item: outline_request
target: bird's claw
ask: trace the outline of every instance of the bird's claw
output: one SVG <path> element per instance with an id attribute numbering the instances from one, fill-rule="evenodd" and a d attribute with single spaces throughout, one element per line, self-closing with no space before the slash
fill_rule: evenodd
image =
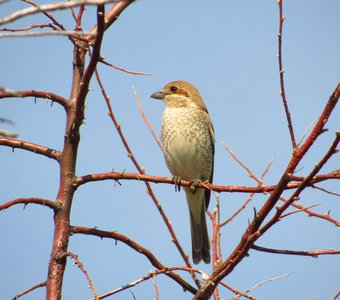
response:
<path id="1" fill-rule="evenodd" d="M 192 181 L 190 187 L 192 193 L 195 194 L 197 190 L 198 186 L 201 181 L 202 180 L 196 179 Z"/>
<path id="2" fill-rule="evenodd" d="M 181 190 L 181 186 L 179 185 L 181 180 L 180 176 L 174 176 L 173 178 L 173 182 L 175 185 L 175 189 L 176 193 L 177 191 L 179 192 Z"/>

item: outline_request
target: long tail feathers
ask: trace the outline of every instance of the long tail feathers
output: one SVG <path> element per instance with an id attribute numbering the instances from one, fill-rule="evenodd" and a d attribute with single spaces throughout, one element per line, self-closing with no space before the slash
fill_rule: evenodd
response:
<path id="1" fill-rule="evenodd" d="M 202 259 L 205 263 L 209 264 L 211 260 L 210 255 L 210 244 L 206 222 L 205 210 L 204 191 L 197 191 L 194 195 L 191 193 L 187 193 L 187 197 L 190 213 L 191 236 L 192 242 L 192 253 L 193 263 L 198 264 Z"/>

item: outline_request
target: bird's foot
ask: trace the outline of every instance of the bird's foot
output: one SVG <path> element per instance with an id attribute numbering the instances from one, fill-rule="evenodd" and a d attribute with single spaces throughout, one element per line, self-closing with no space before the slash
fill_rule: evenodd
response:
<path id="1" fill-rule="evenodd" d="M 198 186 L 198 184 L 202 181 L 198 179 L 196 179 L 192 181 L 190 187 L 192 193 L 195 194 L 197 190 Z"/>
<path id="2" fill-rule="evenodd" d="M 176 193 L 177 191 L 179 192 L 181 190 L 181 186 L 179 185 L 181 180 L 180 176 L 174 176 L 173 178 L 173 182 L 175 185 L 175 189 Z"/>

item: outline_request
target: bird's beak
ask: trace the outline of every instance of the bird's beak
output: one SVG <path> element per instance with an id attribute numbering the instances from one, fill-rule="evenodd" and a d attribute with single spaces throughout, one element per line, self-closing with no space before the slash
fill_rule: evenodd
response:
<path id="1" fill-rule="evenodd" d="M 165 93 L 161 92 L 163 91 L 159 91 L 154 93 L 149 97 L 156 99 L 162 100 L 165 96 Z"/>

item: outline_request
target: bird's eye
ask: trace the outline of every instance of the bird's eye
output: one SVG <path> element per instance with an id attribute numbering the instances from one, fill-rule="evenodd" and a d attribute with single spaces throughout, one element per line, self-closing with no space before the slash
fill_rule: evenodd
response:
<path id="1" fill-rule="evenodd" d="M 176 92 L 178 88 L 175 86 L 171 86 L 170 89 L 171 92 Z"/>

